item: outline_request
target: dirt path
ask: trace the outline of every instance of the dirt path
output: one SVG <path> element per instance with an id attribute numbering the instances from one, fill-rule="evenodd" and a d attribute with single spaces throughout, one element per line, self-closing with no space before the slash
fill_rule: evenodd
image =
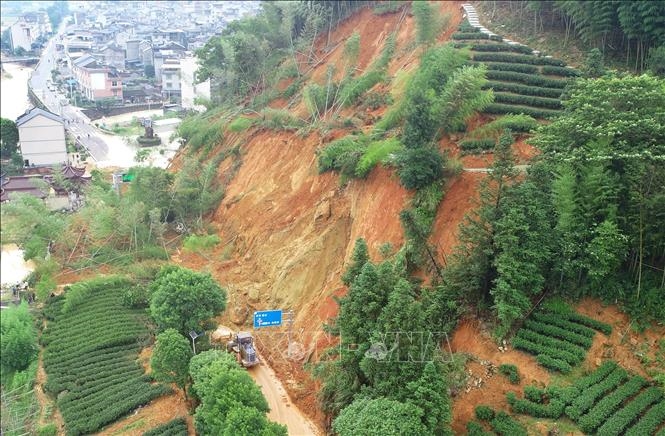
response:
<path id="1" fill-rule="evenodd" d="M 286 425 L 290 436 L 295 436 L 316 435 L 320 434 L 316 429 L 315 425 L 292 403 L 280 381 L 272 370 L 259 355 L 261 360 L 261 364 L 250 369 L 249 373 L 260 387 L 262 392 L 267 399 L 270 410 L 268 417 L 271 421 Z"/>

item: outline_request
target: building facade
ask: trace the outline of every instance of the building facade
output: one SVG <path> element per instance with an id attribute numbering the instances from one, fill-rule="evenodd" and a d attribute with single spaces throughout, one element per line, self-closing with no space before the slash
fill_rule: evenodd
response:
<path id="1" fill-rule="evenodd" d="M 64 123 L 61 117 L 50 112 L 38 108 L 34 108 L 18 118 L 16 122 L 19 134 L 19 148 L 24 160 L 24 166 L 45 166 L 59 164 L 68 161 Z"/>

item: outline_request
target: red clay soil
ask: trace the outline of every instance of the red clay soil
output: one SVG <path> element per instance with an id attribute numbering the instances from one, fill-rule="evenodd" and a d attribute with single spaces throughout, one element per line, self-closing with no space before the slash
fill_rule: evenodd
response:
<path id="1" fill-rule="evenodd" d="M 521 378 L 520 385 L 513 385 L 507 382 L 506 378 L 499 374 L 488 373 L 487 367 L 483 366 L 477 361 L 471 361 L 467 366 L 467 372 L 472 371 L 469 375 L 471 380 L 479 383 L 480 387 L 471 386 L 468 391 L 462 391 L 454 398 L 453 407 L 453 422 L 452 426 L 454 434 L 462 434 L 466 432 L 465 427 L 468 421 L 474 419 L 474 408 L 481 403 L 497 409 L 509 410 L 505 394 L 510 391 L 521 392 L 525 385 L 535 384 L 543 386 L 549 383 L 550 376 L 547 370 L 538 364 L 533 357 L 524 353 L 510 349 L 504 352 L 500 351 L 498 346 L 487 333 L 487 329 L 482 327 L 479 321 L 474 319 L 466 319 L 461 321 L 453 334 L 451 341 L 451 348 L 453 352 L 470 354 L 480 361 L 489 361 L 496 367 L 504 363 L 517 365 Z"/>

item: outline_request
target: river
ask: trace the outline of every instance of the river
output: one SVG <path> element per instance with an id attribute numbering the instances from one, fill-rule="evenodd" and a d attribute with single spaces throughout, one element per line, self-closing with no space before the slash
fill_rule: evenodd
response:
<path id="1" fill-rule="evenodd" d="M 28 98 L 28 81 L 33 69 L 15 64 L 3 64 L 4 71 L 0 80 L 0 116 L 9 119 L 14 120 L 32 106 Z"/>

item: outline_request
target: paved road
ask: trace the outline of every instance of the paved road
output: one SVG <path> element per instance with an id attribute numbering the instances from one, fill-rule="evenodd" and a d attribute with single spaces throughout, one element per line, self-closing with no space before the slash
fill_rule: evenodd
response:
<path id="1" fill-rule="evenodd" d="M 55 68 L 56 60 L 60 55 L 55 51 L 55 44 L 65 32 L 66 25 L 63 21 L 58 32 L 48 43 L 42 54 L 41 59 L 30 79 L 30 84 L 33 90 L 51 112 L 61 115 L 65 121 L 65 128 L 77 138 L 77 143 L 85 148 L 95 161 L 105 160 L 108 155 L 108 146 L 98 134 L 98 130 L 91 124 L 89 119 L 83 114 L 79 108 L 70 105 L 67 101 L 66 96 L 54 91 L 49 90 L 47 82 L 51 80 L 51 70 Z"/>

